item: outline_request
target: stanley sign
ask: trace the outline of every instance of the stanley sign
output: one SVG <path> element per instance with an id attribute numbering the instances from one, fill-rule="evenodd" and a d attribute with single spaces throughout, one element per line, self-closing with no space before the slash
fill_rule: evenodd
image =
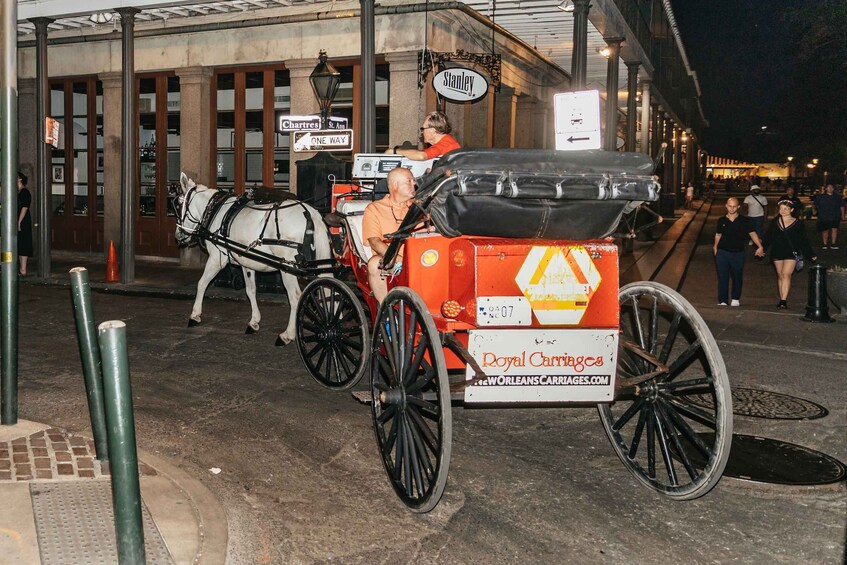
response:
<path id="1" fill-rule="evenodd" d="M 487 95 L 489 84 L 485 77 L 478 72 L 465 68 L 458 67 L 443 70 L 433 77 L 433 87 L 441 96 L 450 101 L 459 103 L 472 102 L 481 99 Z"/>

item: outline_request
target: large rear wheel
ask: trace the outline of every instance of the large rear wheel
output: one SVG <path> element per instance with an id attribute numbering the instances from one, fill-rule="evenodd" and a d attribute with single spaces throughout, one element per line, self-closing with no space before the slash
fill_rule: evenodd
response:
<path id="1" fill-rule="evenodd" d="M 371 386 L 373 397 L 372 412 L 375 435 L 387 475 L 397 495 L 411 510 L 421 513 L 430 511 L 438 504 L 446 484 L 452 445 L 452 422 L 449 383 L 440 336 L 423 300 L 411 289 L 399 287 L 392 290 L 381 304 L 377 316 L 372 344 Z"/>
<path id="2" fill-rule="evenodd" d="M 702 318 L 685 298 L 666 286 L 651 282 L 635 282 L 620 289 L 620 317 L 621 329 L 614 404 L 598 406 L 604 427 L 617 454 L 633 475 L 645 485 L 671 498 L 683 500 L 696 498 L 708 492 L 720 479 L 729 456 L 732 434 L 732 413 L 730 388 L 725 365 L 715 340 Z M 711 398 L 710 407 L 704 409 L 703 394 Z"/>
<path id="3" fill-rule="evenodd" d="M 338 390 L 346 390 L 356 385 L 363 375 L 367 366 L 370 344 L 370 336 L 366 316 L 361 302 L 347 285 L 333 278 L 317 278 L 306 286 L 297 307 L 296 320 L 296 338 L 298 351 L 303 362 L 312 377 L 323 386 Z"/>

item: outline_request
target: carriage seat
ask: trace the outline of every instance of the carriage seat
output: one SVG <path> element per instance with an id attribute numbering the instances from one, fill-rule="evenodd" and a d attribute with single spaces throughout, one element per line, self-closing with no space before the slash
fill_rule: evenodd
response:
<path id="1" fill-rule="evenodd" d="M 363 232 L 363 217 L 364 211 L 371 200 L 356 199 L 348 199 L 339 201 L 336 208 L 339 213 L 343 214 L 348 230 L 348 239 L 352 242 L 354 253 L 366 264 L 373 254 L 373 252 L 370 247 L 363 244 L 362 234 Z"/>

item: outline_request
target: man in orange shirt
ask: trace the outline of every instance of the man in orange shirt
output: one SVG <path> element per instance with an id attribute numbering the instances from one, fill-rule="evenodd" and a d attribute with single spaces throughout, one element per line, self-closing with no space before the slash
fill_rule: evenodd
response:
<path id="1" fill-rule="evenodd" d="M 412 160 L 424 161 L 441 156 L 451 151 L 462 147 L 450 133 L 452 129 L 446 115 L 441 112 L 431 112 L 426 116 L 420 129 L 422 139 L 427 146 L 424 150 L 412 149 L 404 149 L 397 146 L 385 152 L 400 155 Z"/>
<path id="2" fill-rule="evenodd" d="M 362 229 L 362 236 L 364 245 L 372 249 L 373 255 L 368 262 L 368 278 L 370 287 L 377 301 L 381 303 L 387 294 L 387 285 L 383 271 L 383 257 L 387 250 L 390 242 L 384 238 L 384 234 L 396 232 L 399 228 L 414 198 L 416 188 L 415 179 L 410 170 L 400 167 L 390 170 L 387 180 L 389 194 L 382 199 L 369 204 L 364 211 Z"/>

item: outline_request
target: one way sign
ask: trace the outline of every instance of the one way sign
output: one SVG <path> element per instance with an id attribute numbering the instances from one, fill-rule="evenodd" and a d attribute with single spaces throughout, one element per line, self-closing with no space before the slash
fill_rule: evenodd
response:
<path id="1" fill-rule="evenodd" d="M 600 118 L 600 102 L 598 90 L 555 94 L 554 103 L 556 134 L 556 149 L 566 151 L 592 149 L 599 149 L 601 145 Z"/>
<path id="2" fill-rule="evenodd" d="M 328 130 L 306 131 L 296 131 L 292 132 L 292 147 L 294 152 L 337 151 L 351 151 L 353 144 L 353 130 L 347 129 L 345 130 Z"/>

